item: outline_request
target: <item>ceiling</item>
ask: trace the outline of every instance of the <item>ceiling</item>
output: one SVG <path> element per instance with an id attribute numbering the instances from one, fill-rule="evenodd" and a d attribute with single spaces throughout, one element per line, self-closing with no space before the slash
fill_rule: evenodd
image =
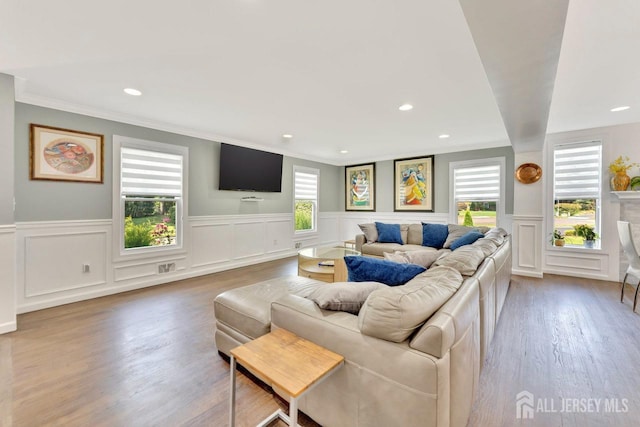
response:
<path id="1" fill-rule="evenodd" d="M 70 0 L 65 2 L 0 0 L 0 72 L 16 76 L 16 100 L 24 102 L 340 165 L 512 144 L 517 151 L 540 149 L 546 132 L 557 132 L 640 121 L 640 3 L 635 0 L 581 0 L 550 2 L 546 0 L 488 0 L 478 9 L 471 0 L 394 1 L 364 0 L 310 2 L 301 0 L 194 0 L 187 2 L 156 0 L 93 2 Z M 143 91 L 139 98 L 124 94 L 126 86 Z M 509 3 L 528 3 L 529 9 L 505 8 Z M 611 107 L 630 105 L 630 110 L 612 114 Z M 405 102 L 415 106 L 410 112 L 397 110 Z M 289 142 L 281 137 L 286 132 L 294 136 Z"/>

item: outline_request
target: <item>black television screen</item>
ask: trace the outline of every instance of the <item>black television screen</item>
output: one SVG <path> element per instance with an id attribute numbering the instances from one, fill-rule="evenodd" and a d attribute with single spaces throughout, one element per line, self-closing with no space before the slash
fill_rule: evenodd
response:
<path id="1" fill-rule="evenodd" d="M 222 143 L 220 152 L 219 185 L 220 190 L 252 191 L 261 192 L 281 192 L 283 155 Z"/>

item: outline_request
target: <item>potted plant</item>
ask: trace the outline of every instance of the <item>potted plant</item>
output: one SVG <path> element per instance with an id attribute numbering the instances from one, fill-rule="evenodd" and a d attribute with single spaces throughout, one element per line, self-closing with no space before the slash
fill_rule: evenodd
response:
<path id="1" fill-rule="evenodd" d="M 564 236 L 562 232 L 556 229 L 555 229 L 552 234 L 551 241 L 552 244 L 556 246 L 564 246 L 565 244 Z"/>
<path id="2" fill-rule="evenodd" d="M 587 248 L 593 248 L 594 246 L 595 240 L 599 238 L 598 234 L 594 231 L 594 227 L 590 225 L 586 224 L 578 224 L 573 226 L 576 236 L 582 237 L 584 240 L 584 246 Z"/>
<path id="3" fill-rule="evenodd" d="M 618 158 L 609 164 L 609 170 L 612 175 L 611 184 L 611 188 L 615 191 L 626 191 L 630 183 L 631 178 L 628 176 L 627 171 L 635 166 L 639 166 L 638 163 L 630 162 L 629 156 L 619 156 Z"/>

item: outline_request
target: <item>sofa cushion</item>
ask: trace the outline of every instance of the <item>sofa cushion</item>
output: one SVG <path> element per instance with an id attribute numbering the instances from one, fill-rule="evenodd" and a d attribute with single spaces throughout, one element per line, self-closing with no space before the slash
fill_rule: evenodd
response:
<path id="1" fill-rule="evenodd" d="M 424 250 L 425 248 L 424 246 L 412 245 L 408 244 L 402 245 L 395 243 L 381 243 L 378 242 L 374 243 L 367 243 L 362 245 L 361 249 L 362 255 L 368 255 L 372 256 L 383 257 L 385 253 L 392 253 L 396 251 L 405 251 Z"/>
<path id="2" fill-rule="evenodd" d="M 407 244 L 408 242 L 408 235 L 409 225 L 407 224 L 400 224 L 400 230 L 402 242 L 403 244 Z"/>
<path id="3" fill-rule="evenodd" d="M 378 234 L 376 226 L 374 223 L 368 223 L 364 224 L 360 224 L 358 225 L 361 230 L 365 236 L 367 243 L 371 243 L 376 242 L 378 238 Z"/>
<path id="4" fill-rule="evenodd" d="M 497 228 L 493 228 L 486 233 L 485 234 L 485 238 L 489 239 L 494 242 L 497 246 L 499 246 L 503 243 L 506 236 L 507 236 L 507 232 L 504 229 L 496 227 Z"/>
<path id="5" fill-rule="evenodd" d="M 353 282 L 374 281 L 383 283 L 392 286 L 402 285 L 417 275 L 425 271 L 425 268 L 414 264 L 401 264 L 386 260 L 362 256 L 348 256 L 344 258 L 348 272 L 348 281 Z"/>
<path id="6" fill-rule="evenodd" d="M 470 227 L 453 224 L 450 224 L 447 226 L 448 230 L 448 235 L 443 245 L 444 248 L 450 248 L 451 244 L 458 239 L 470 231 L 474 231 L 478 232 L 477 228 Z"/>
<path id="7" fill-rule="evenodd" d="M 423 228 L 421 223 L 408 224 L 407 242 L 405 243 L 417 245 L 422 245 L 423 237 Z"/>
<path id="8" fill-rule="evenodd" d="M 483 252 L 485 256 L 486 257 L 493 253 L 497 248 L 498 247 L 492 240 L 483 237 L 474 242 L 472 245 L 480 248 Z"/>
<path id="9" fill-rule="evenodd" d="M 438 249 L 442 248 L 447 239 L 448 231 L 447 225 L 443 224 L 436 224 L 426 223 L 422 223 L 423 232 L 422 245 Z"/>
<path id="10" fill-rule="evenodd" d="M 376 227 L 378 234 L 378 241 L 382 243 L 395 243 L 402 244 L 404 243 L 402 239 L 400 225 L 398 224 L 388 224 L 377 222 L 375 222 Z"/>
<path id="11" fill-rule="evenodd" d="M 229 290 L 218 295 L 214 301 L 214 310 L 217 321 L 222 323 L 250 339 L 255 339 L 269 332 L 271 328 L 270 308 L 272 301 L 289 294 L 295 294 L 303 297 L 312 293 L 317 288 L 331 285 L 312 279 L 296 276 L 289 276 L 272 279 L 262 282 Z"/>
<path id="12" fill-rule="evenodd" d="M 357 315 L 361 307 L 369 295 L 369 294 L 378 289 L 388 287 L 382 283 L 376 282 L 336 282 L 332 284 L 315 288 L 306 298 L 313 300 L 320 308 L 328 310 L 349 312 Z"/>
<path id="13" fill-rule="evenodd" d="M 399 263 L 405 263 L 416 264 L 426 268 L 428 268 L 441 256 L 450 251 L 442 249 L 438 250 L 431 248 L 423 248 L 423 250 L 407 251 L 396 251 L 393 253 L 384 253 L 385 259 Z"/>
<path id="14" fill-rule="evenodd" d="M 451 267 L 458 271 L 465 276 L 472 276 L 485 257 L 483 251 L 478 247 L 468 245 L 460 248 L 448 255 L 438 259 L 434 264 L 436 266 L 446 266 Z"/>
<path id="15" fill-rule="evenodd" d="M 417 276 L 405 285 L 401 286 L 376 290 L 371 293 L 360 310 L 358 321 L 360 330 L 363 334 L 393 342 L 403 342 L 449 299 L 454 294 L 461 284 L 463 279 L 459 272 L 449 267 L 435 267 Z"/>
<path id="16" fill-rule="evenodd" d="M 463 246 L 472 244 L 473 243 L 484 236 L 482 233 L 474 231 L 470 231 L 465 234 L 451 243 L 450 248 L 451 250 L 455 250 Z"/>

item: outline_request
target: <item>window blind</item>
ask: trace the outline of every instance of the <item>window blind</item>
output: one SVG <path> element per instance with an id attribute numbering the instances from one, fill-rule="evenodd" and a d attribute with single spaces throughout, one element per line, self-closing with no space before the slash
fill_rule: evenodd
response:
<path id="1" fill-rule="evenodd" d="M 500 199 L 500 165 L 491 165 L 463 168 L 456 168 L 454 171 L 454 199 L 457 201 L 491 201 Z"/>
<path id="2" fill-rule="evenodd" d="M 183 156 L 179 155 L 124 147 L 121 148 L 121 196 L 163 196 L 178 197 L 182 195 L 182 180 Z"/>
<path id="3" fill-rule="evenodd" d="M 575 199 L 588 199 L 600 197 L 601 179 L 600 168 L 601 170 L 601 144 L 596 142 L 557 147 L 554 151 L 554 200 Z"/>
<path id="4" fill-rule="evenodd" d="M 317 201 L 318 195 L 317 196 L 318 188 L 318 176 L 317 174 L 295 171 L 294 176 L 295 174 L 295 200 L 308 200 Z"/>

